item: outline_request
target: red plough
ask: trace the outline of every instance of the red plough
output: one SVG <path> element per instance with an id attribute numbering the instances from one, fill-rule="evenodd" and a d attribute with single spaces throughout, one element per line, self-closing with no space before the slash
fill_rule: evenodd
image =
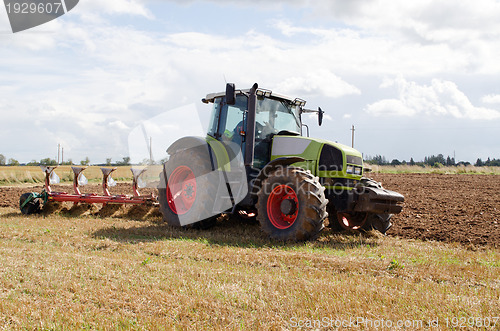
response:
<path id="1" fill-rule="evenodd" d="M 43 166 L 41 167 L 45 174 L 45 183 L 43 193 L 26 193 L 21 196 L 20 201 L 20 208 L 23 214 L 31 214 L 40 211 L 40 202 L 44 204 L 51 201 L 60 202 L 72 202 L 75 204 L 83 203 L 90 204 L 101 204 L 104 206 L 108 204 L 152 205 L 157 203 L 157 197 L 152 194 L 143 196 L 138 192 L 140 177 L 147 169 L 132 168 L 131 170 L 133 177 L 132 187 L 133 195 L 112 195 L 109 190 L 109 186 L 115 183 L 110 175 L 118 168 L 101 168 L 103 175 L 102 187 L 104 191 L 102 195 L 91 193 L 81 193 L 79 186 L 87 179 L 82 175 L 86 167 L 72 167 L 74 175 L 73 184 L 74 193 L 60 192 L 54 192 L 51 187 L 51 178 L 59 178 L 54 174 L 55 166 Z"/>

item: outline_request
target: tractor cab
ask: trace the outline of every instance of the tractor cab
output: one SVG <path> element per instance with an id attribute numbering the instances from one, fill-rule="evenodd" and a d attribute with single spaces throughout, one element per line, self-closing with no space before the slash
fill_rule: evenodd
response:
<path id="1" fill-rule="evenodd" d="M 210 94 L 202 102 L 207 103 L 213 103 L 213 109 L 208 131 L 208 135 L 222 142 L 231 142 L 239 146 L 246 164 L 254 168 L 261 169 L 271 161 L 272 140 L 275 135 L 302 136 L 302 130 L 301 113 L 313 111 L 303 109 L 306 102 L 300 98 L 293 99 L 255 86 L 251 89 L 245 90 L 234 90 L 234 86 L 228 85 L 228 91 Z M 322 111 L 318 109 L 318 113 L 322 118 Z M 255 103 L 253 108 L 252 95 Z M 253 150 L 253 160 L 250 158 Z"/>

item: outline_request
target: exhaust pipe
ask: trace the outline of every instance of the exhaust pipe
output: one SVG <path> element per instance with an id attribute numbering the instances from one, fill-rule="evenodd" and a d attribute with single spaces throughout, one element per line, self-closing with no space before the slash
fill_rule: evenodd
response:
<path id="1" fill-rule="evenodd" d="M 245 166 L 249 167 L 253 166 L 254 157 L 255 137 L 255 131 L 256 105 L 257 101 L 256 90 L 258 89 L 258 85 L 259 84 L 255 83 L 249 92 L 248 103 L 248 107 L 247 126 L 246 130 L 245 151 Z"/>

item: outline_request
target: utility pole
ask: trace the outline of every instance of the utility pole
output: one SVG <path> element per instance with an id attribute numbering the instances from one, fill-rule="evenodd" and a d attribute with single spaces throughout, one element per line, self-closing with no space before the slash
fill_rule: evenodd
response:
<path id="1" fill-rule="evenodd" d="M 354 148 L 354 139 L 355 127 L 353 124 L 351 129 L 352 133 L 352 148 Z"/>
<path id="2" fill-rule="evenodd" d="M 58 151 L 57 160 L 57 164 L 60 165 L 60 144 L 58 144 Z"/>
<path id="3" fill-rule="evenodd" d="M 150 157 L 150 165 L 154 164 L 153 163 L 153 159 L 152 146 L 152 137 L 150 137 L 149 151 Z"/>
<path id="4" fill-rule="evenodd" d="M 61 163 L 64 164 L 64 148 L 62 148 L 61 153 Z"/>

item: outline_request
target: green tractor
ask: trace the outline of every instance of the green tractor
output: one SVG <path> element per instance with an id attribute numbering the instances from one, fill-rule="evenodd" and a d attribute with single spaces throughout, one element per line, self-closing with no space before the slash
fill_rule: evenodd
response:
<path id="1" fill-rule="evenodd" d="M 401 212 L 404 198 L 401 194 L 384 189 L 381 184 L 363 176 L 365 172 L 361 153 L 345 145 L 321 139 L 308 137 L 310 131 L 302 122 L 302 114 L 307 113 L 317 113 L 319 125 L 322 125 L 323 111 L 305 109 L 305 100 L 289 98 L 261 88 L 256 84 L 248 90 L 237 90 L 233 84 L 227 84 L 225 92 L 209 94 L 201 101 L 213 104 L 213 112 L 206 137 L 185 137 L 178 140 L 168 148 L 169 159 L 164 165 L 159 188 L 159 205 L 165 221 L 170 225 L 208 228 L 214 225 L 219 215 L 229 213 L 245 218 L 256 218 L 264 232 L 274 239 L 299 241 L 315 237 L 323 228 L 327 218 L 330 227 L 337 230 L 376 229 L 384 234 L 391 226 L 391 215 Z M 301 135 L 305 126 L 307 136 Z"/>

